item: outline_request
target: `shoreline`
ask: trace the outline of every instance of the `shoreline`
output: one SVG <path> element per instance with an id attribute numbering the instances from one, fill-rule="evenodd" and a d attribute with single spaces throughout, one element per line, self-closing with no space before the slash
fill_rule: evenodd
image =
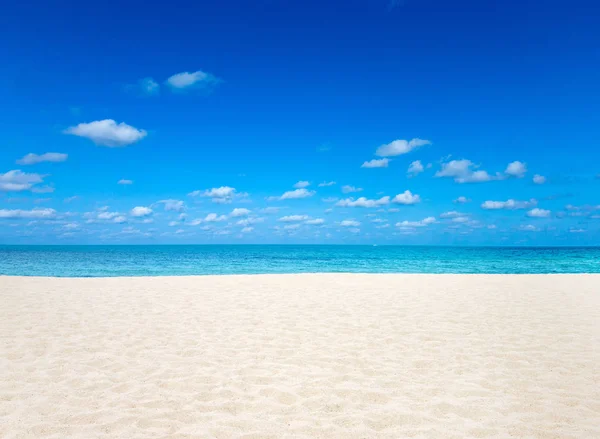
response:
<path id="1" fill-rule="evenodd" d="M 557 273 L 404 273 L 400 272 L 396 273 L 350 272 L 304 272 L 300 273 L 272 273 L 212 274 L 182 275 L 178 274 L 172 275 L 164 275 L 148 276 L 144 275 L 136 276 L 42 276 L 10 275 L 0 274 L 0 278 L 13 279 L 52 279 L 63 280 L 78 279 L 82 280 L 87 279 L 91 280 L 100 279 L 172 279 L 176 278 L 187 279 L 225 278 L 228 277 L 236 278 L 275 277 L 295 277 L 330 276 L 361 276 L 418 277 L 490 277 L 544 277 L 548 276 L 557 277 L 598 277 L 600 280 L 600 273 L 591 272 L 589 273 L 581 273 L 577 272 L 569 273 L 565 273 L 561 272 Z"/>

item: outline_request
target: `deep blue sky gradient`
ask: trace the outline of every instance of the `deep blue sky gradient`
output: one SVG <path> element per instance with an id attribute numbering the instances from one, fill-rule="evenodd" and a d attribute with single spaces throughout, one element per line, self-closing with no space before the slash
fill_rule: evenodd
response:
<path id="1" fill-rule="evenodd" d="M 393 6 L 384 0 L 320 1 L 178 1 L 156 4 L 138 1 L 73 2 L 37 1 L 6 4 L 0 17 L 1 62 L 0 73 L 0 175 L 16 169 L 42 175 L 55 192 L 39 194 L 26 190 L 0 192 L 0 243 L 374 243 L 503 245 L 508 244 L 600 244 L 600 160 L 600 5 L 593 1 L 473 1 L 407 0 Z M 68 127 L 110 118 L 147 131 L 145 139 L 120 149 L 97 146 L 90 140 L 62 133 Z M 463 184 L 435 176 L 443 162 L 467 158 L 491 174 L 502 173 L 511 161 L 527 163 L 525 177 Z M 336 207 L 322 198 L 392 197 L 407 190 L 422 197 L 414 206 L 388 205 L 378 209 Z M 429 139 L 433 144 L 392 158 L 388 168 L 364 169 L 360 164 L 375 157 L 376 148 L 397 139 Z M 222 80 L 210 89 L 172 91 L 163 83 L 173 74 L 203 70 Z M 189 222 L 212 213 L 228 215 L 236 207 L 252 210 L 251 217 L 264 219 L 242 235 L 236 218 L 212 224 L 205 231 Z M 528 209 L 483 210 L 482 202 L 535 199 L 536 207 L 552 212 L 543 218 L 527 217 Z M 249 196 L 218 205 L 208 198 L 187 196 L 188 192 L 228 186 Z M 67 161 L 24 166 L 14 163 L 27 153 L 68 153 Z M 265 198 L 281 195 L 302 179 L 311 182 L 313 197 L 271 202 Z M 324 225 L 302 225 L 297 229 L 282 229 L 281 216 L 302 215 L 325 219 Z M 86 222 L 102 205 L 128 218 L 119 224 Z M 134 84 L 148 76 L 160 84 L 160 94 L 146 97 Z M 183 200 L 187 217 L 163 209 L 158 200 Z M 405 172 L 414 159 L 432 167 L 412 179 Z M 32 209 L 53 209 L 52 218 L 18 218 Z M 135 205 L 153 208 L 145 223 L 129 214 Z M 404 221 L 415 222 L 435 216 L 436 222 L 424 227 L 403 228 L 395 225 Z M 449 210 L 464 213 L 469 223 L 454 223 L 440 216 Z M 343 184 L 364 188 L 360 193 L 342 194 Z M 275 215 L 260 211 L 270 205 L 283 208 Z M 375 217 L 388 222 L 389 228 L 375 229 Z M 534 173 L 547 177 L 544 185 L 533 184 Z M 462 206 L 452 202 L 461 195 L 473 200 Z M 360 227 L 341 227 L 343 220 L 359 221 Z M 316 187 L 322 181 L 337 181 L 336 186 Z M 117 185 L 122 178 L 133 180 L 133 185 Z"/>

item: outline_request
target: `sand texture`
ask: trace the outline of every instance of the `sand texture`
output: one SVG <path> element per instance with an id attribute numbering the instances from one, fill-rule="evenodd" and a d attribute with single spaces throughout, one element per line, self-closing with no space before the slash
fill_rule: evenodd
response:
<path id="1" fill-rule="evenodd" d="M 289 275 L 79 279 L 0 277 L 0 438 L 314 438 L 600 438 L 600 275 L 322 275 Z"/>

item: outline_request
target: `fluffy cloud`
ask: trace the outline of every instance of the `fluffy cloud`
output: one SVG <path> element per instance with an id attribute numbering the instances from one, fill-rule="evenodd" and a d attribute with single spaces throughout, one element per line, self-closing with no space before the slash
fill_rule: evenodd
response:
<path id="1" fill-rule="evenodd" d="M 347 227 L 356 227 L 360 226 L 361 223 L 359 221 L 353 220 L 344 220 L 340 222 L 340 226 Z"/>
<path id="2" fill-rule="evenodd" d="M 390 160 L 386 158 L 382 158 L 384 159 L 373 159 L 369 161 L 365 161 L 361 166 L 361 168 L 387 168 Z"/>
<path id="3" fill-rule="evenodd" d="M 124 179 L 120 179 L 117 184 L 122 185 L 129 185 L 133 184 L 133 182 L 132 180 Z"/>
<path id="4" fill-rule="evenodd" d="M 348 193 L 359 192 L 363 191 L 363 189 L 348 185 L 346 185 L 341 187 L 341 189 L 343 193 Z"/>
<path id="5" fill-rule="evenodd" d="M 454 203 L 460 204 L 464 204 L 470 202 L 471 200 L 464 196 L 459 196 L 458 198 L 454 200 Z"/>
<path id="6" fill-rule="evenodd" d="M 436 223 L 436 218 L 434 217 L 428 217 L 420 221 L 404 221 L 396 223 L 396 227 L 405 228 L 410 228 L 425 227 L 432 224 Z"/>
<path id="7" fill-rule="evenodd" d="M 95 121 L 88 123 L 81 123 L 76 126 L 71 127 L 65 130 L 64 133 L 81 137 L 87 138 L 93 141 L 96 145 L 110 147 L 121 147 L 135 143 L 144 138 L 147 134 L 146 130 L 138 129 L 123 122 L 117 124 L 113 119 L 104 119 L 106 120 Z"/>
<path id="8" fill-rule="evenodd" d="M 419 147 L 426 145 L 430 145 L 432 143 L 430 141 L 416 138 L 409 141 L 405 140 L 395 140 L 391 143 L 380 146 L 376 151 L 376 155 L 382 157 L 396 156 L 408 153 L 413 150 Z"/>
<path id="9" fill-rule="evenodd" d="M 252 218 L 248 218 L 242 219 L 236 222 L 237 225 L 242 226 L 247 226 L 255 224 L 264 222 L 264 218 L 258 217 L 250 217 Z"/>
<path id="10" fill-rule="evenodd" d="M 230 214 L 230 217 L 234 218 L 244 216 L 250 215 L 249 214 L 252 212 L 248 209 L 244 208 L 234 208 Z"/>
<path id="11" fill-rule="evenodd" d="M 310 184 L 310 182 L 306 181 L 298 181 L 293 187 L 298 189 L 308 187 Z"/>
<path id="12" fill-rule="evenodd" d="M 67 160 L 68 156 L 67 154 L 53 152 L 49 152 L 40 155 L 32 153 L 27 154 L 22 158 L 16 161 L 17 164 L 26 165 L 31 165 L 40 163 L 45 162 L 63 162 Z"/>
<path id="13" fill-rule="evenodd" d="M 242 227 L 241 233 L 249 233 L 253 231 L 255 229 L 252 227 L 244 227 L 243 229 Z"/>
<path id="14" fill-rule="evenodd" d="M 535 208 L 527 212 L 527 216 L 529 217 L 542 218 L 546 218 L 550 216 L 551 212 L 552 211 L 548 210 L 537 208 Z"/>
<path id="15" fill-rule="evenodd" d="M 309 216 L 305 215 L 292 215 L 288 216 L 280 217 L 278 221 L 285 222 L 291 222 L 304 221 L 309 219 Z"/>
<path id="16" fill-rule="evenodd" d="M 320 187 L 326 187 L 335 185 L 337 183 L 334 181 L 331 181 L 327 182 L 323 182 L 318 185 Z"/>
<path id="17" fill-rule="evenodd" d="M 301 225 L 299 224 L 288 224 L 283 227 L 284 230 L 294 230 L 300 228 Z"/>
<path id="18" fill-rule="evenodd" d="M 521 178 L 524 176 L 527 171 L 527 169 L 526 164 L 519 161 L 514 161 L 508 165 L 505 171 L 506 175 L 514 177 Z"/>
<path id="19" fill-rule="evenodd" d="M 505 201 L 485 201 L 481 206 L 483 209 L 492 210 L 509 209 L 507 210 L 525 209 L 530 208 L 537 205 L 537 200 L 533 199 L 526 201 L 519 201 L 512 199 Z"/>
<path id="20" fill-rule="evenodd" d="M 180 200 L 170 199 L 166 199 L 168 200 L 162 200 L 158 202 L 164 204 L 164 210 L 166 211 L 170 211 L 181 212 L 185 210 L 185 206 L 184 201 Z"/>
<path id="21" fill-rule="evenodd" d="M 227 220 L 227 216 L 225 215 L 218 215 L 215 213 L 209 213 L 204 219 L 205 222 L 221 222 Z"/>
<path id="22" fill-rule="evenodd" d="M 34 219 L 45 219 L 54 218 L 56 215 L 56 210 L 49 208 L 36 208 L 31 210 L 19 210 L 21 209 L 14 210 L 0 209 L 0 218 L 5 219 L 15 219 L 19 218 Z"/>
<path id="23" fill-rule="evenodd" d="M 408 176 L 415 176 L 424 171 L 424 168 L 420 160 L 416 160 L 418 161 L 413 161 L 409 166 L 407 172 Z"/>
<path id="24" fill-rule="evenodd" d="M 390 200 L 390 196 L 386 196 L 376 200 L 374 199 L 368 199 L 364 197 L 361 197 L 355 200 L 353 198 L 343 199 L 337 202 L 335 206 L 342 207 L 358 207 L 371 208 L 383 205 L 389 204 Z"/>
<path id="25" fill-rule="evenodd" d="M 234 197 L 238 197 L 247 196 L 247 194 L 237 193 L 236 189 L 232 187 L 226 186 L 220 186 L 222 187 L 208 189 L 203 191 L 197 190 L 190 193 L 188 195 L 193 197 L 197 196 L 208 197 L 212 198 L 212 202 L 222 204 L 231 203 Z"/>
<path id="26" fill-rule="evenodd" d="M 175 74 L 168 78 L 166 82 L 172 89 L 181 90 L 195 88 L 202 88 L 206 89 L 214 86 L 221 82 L 221 80 L 209 73 L 201 71 L 197 71 L 195 72 L 183 72 Z"/>
<path id="27" fill-rule="evenodd" d="M 413 195 L 410 190 L 406 190 L 404 193 L 398 194 L 392 199 L 392 203 L 407 205 L 411 205 L 419 203 L 421 199 L 419 195 Z"/>
<path id="28" fill-rule="evenodd" d="M 144 217 L 149 215 L 152 214 L 153 210 L 151 208 L 142 206 L 137 206 L 132 209 L 130 213 L 134 217 Z"/>
<path id="29" fill-rule="evenodd" d="M 310 219 L 305 221 L 305 224 L 310 225 L 321 225 L 325 223 L 325 220 L 320 218 L 315 218 L 317 219 Z"/>
<path id="30" fill-rule="evenodd" d="M 442 168 L 434 175 L 437 177 L 446 177 L 453 178 L 455 182 L 460 183 L 485 182 L 502 178 L 498 173 L 495 177 L 487 173 L 487 171 L 481 170 L 477 170 L 478 166 L 469 160 L 465 159 L 461 160 L 454 160 L 442 164 Z"/>
<path id="31" fill-rule="evenodd" d="M 533 182 L 540 185 L 546 183 L 547 179 L 545 178 L 547 177 L 537 174 L 533 176 Z"/>
<path id="32" fill-rule="evenodd" d="M 300 188 L 292 191 L 288 191 L 284 193 L 278 197 L 277 196 L 273 197 L 268 197 L 268 200 L 280 200 L 295 199 L 299 199 L 311 197 L 315 194 L 315 191 L 311 191 L 304 188 Z"/>
<path id="33" fill-rule="evenodd" d="M 96 218 L 100 220 L 110 220 L 120 215 L 118 212 L 113 212 L 103 211 L 97 214 L 96 213 Z"/>
<path id="34" fill-rule="evenodd" d="M 8 192 L 12 191 L 17 192 L 31 189 L 35 185 L 42 182 L 45 176 L 34 173 L 25 173 L 19 170 L 12 170 L 0 175 L 0 191 L 4 191 Z"/>

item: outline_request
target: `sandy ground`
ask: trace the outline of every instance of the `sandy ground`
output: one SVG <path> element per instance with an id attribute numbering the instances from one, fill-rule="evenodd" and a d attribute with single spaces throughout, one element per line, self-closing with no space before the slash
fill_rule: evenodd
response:
<path id="1" fill-rule="evenodd" d="M 400 438 L 408 437 L 429 438 L 600 438 L 600 276 L 588 275 L 495 276 L 489 275 L 268 275 L 254 276 L 71 279 L 0 277 L 0 437 L 5 438 Z"/>

